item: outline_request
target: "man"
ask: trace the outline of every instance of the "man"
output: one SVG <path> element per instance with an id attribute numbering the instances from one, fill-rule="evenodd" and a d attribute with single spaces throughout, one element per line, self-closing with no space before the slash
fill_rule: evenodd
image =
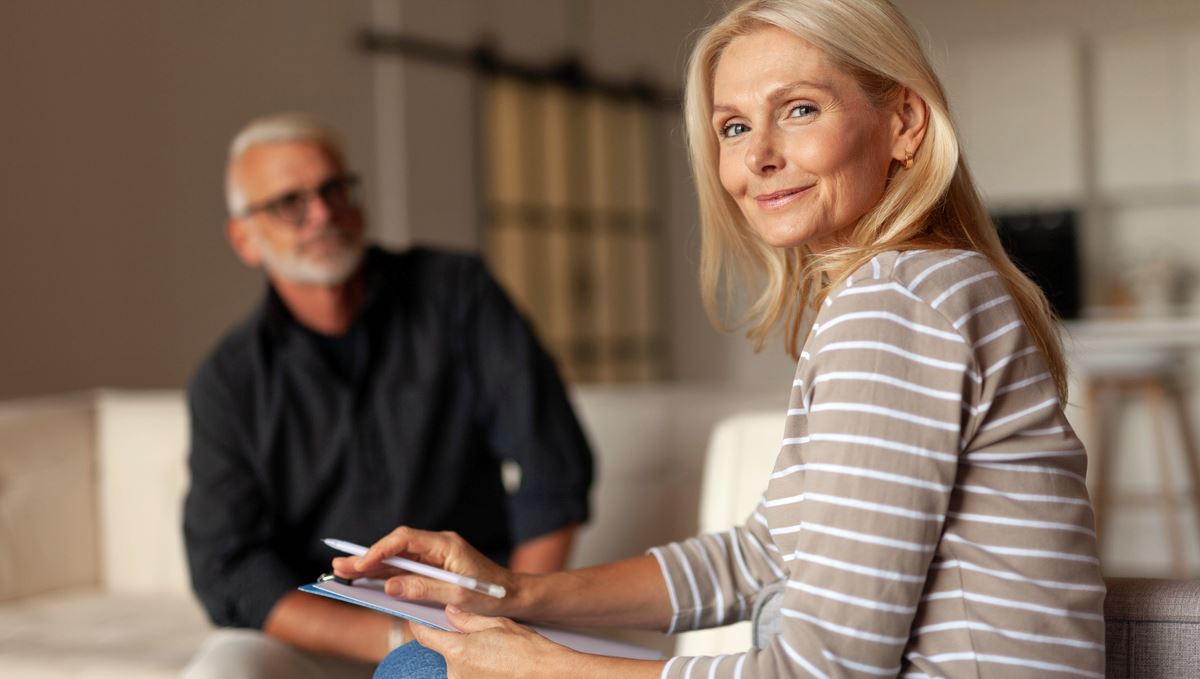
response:
<path id="1" fill-rule="evenodd" d="M 328 536 L 368 545 L 400 524 L 458 532 L 480 549 L 522 571 L 562 569 L 576 525 L 586 520 L 592 458 L 551 361 L 480 262 L 473 257 L 416 249 L 396 254 L 365 245 L 365 221 L 338 140 L 324 124 L 303 115 L 277 115 L 251 122 L 233 141 L 227 168 L 228 240 L 243 263 L 264 269 L 270 284 L 263 304 L 227 336 L 199 368 L 188 389 L 191 418 L 191 485 L 185 507 L 184 529 L 194 588 L 216 625 L 244 630 L 220 632 L 205 645 L 189 669 L 191 676 L 369 676 L 372 664 L 409 637 L 407 627 L 384 615 L 296 591 L 328 568 L 334 554 L 319 541 Z M 507 493 L 500 474 L 503 461 L 515 462 L 521 472 L 518 486 Z"/>

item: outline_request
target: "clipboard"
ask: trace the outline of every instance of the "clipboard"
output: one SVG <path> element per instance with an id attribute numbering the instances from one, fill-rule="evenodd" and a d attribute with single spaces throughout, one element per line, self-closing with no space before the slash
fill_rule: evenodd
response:
<path id="1" fill-rule="evenodd" d="M 330 579 L 300 586 L 299 591 L 361 606 L 383 613 L 445 631 L 454 631 L 442 607 L 425 603 L 397 599 L 385 594 L 382 580 L 360 579 L 348 585 Z M 554 627 L 531 625 L 532 629 L 551 641 L 584 653 L 634 659 L 657 660 L 663 657 L 658 651 L 630 644 Z"/>

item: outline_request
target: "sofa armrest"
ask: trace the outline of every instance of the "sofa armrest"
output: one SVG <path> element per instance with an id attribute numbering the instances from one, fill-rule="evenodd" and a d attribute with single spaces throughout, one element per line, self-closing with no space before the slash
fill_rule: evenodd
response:
<path id="1" fill-rule="evenodd" d="M 0 602 L 63 588 L 98 584 L 98 550 L 94 447 L 94 411 L 90 394 L 79 394 L 66 397 L 26 400 L 0 404 Z"/>
<path id="2" fill-rule="evenodd" d="M 1106 579 L 1108 592 L 1105 602 L 1107 675 L 1110 679 L 1200 676 L 1200 581 L 1121 578 Z"/>
<path id="3" fill-rule="evenodd" d="M 102 390 L 96 396 L 96 450 L 100 536 L 100 580 L 108 591 L 128 594 L 173 592 L 190 597 L 191 589 L 182 534 L 182 507 L 189 480 L 186 461 L 189 426 L 185 398 L 180 390 L 144 391 Z"/>

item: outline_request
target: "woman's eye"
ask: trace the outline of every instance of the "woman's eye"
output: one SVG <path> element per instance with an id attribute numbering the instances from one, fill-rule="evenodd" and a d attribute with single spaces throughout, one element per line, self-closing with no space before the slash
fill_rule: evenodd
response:
<path id="1" fill-rule="evenodd" d="M 724 138 L 730 138 L 735 137 L 749 131 L 750 128 L 744 124 L 734 122 L 736 123 L 729 123 L 722 127 L 719 135 Z"/>
<path id="2" fill-rule="evenodd" d="M 815 114 L 817 111 L 816 107 L 808 104 L 800 104 L 789 108 L 788 117 L 793 118 L 797 118 L 806 117 Z"/>

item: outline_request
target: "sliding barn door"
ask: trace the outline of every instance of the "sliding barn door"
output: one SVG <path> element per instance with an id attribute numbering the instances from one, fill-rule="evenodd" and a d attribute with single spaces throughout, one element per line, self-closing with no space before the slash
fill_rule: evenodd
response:
<path id="1" fill-rule="evenodd" d="M 591 382 L 629 382 L 653 380 L 664 376 L 665 354 L 663 219 L 663 154 L 667 153 L 663 117 L 657 108 L 635 98 L 583 92 L 559 85 L 507 77 L 486 78 L 481 105 L 484 178 L 484 238 L 486 259 L 499 280 L 529 319 L 568 380 Z"/>

